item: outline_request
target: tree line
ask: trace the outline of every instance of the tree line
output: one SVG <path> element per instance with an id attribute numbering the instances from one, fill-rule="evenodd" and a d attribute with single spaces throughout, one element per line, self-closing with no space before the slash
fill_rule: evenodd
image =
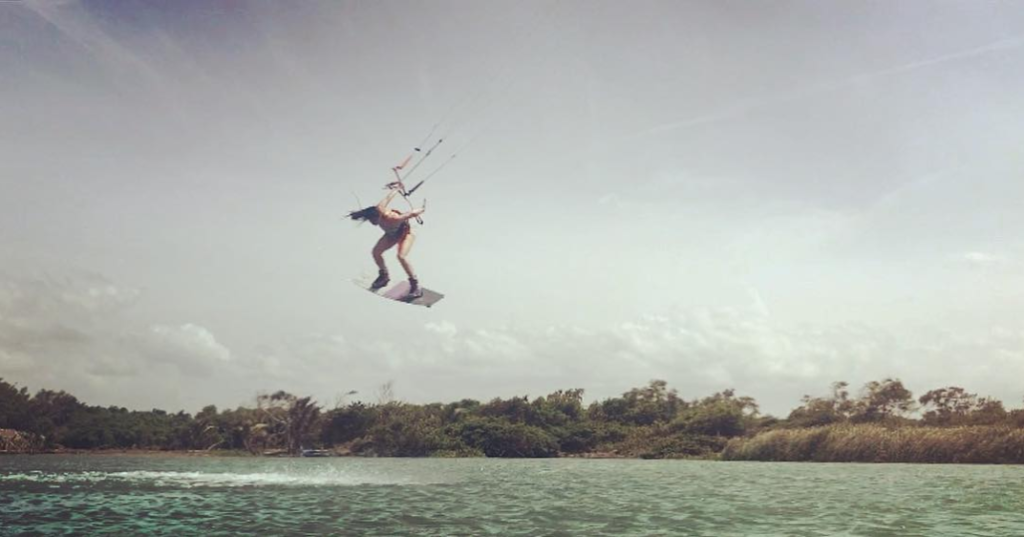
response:
<path id="1" fill-rule="evenodd" d="M 135 449 L 229 451 L 256 454 L 309 454 L 313 451 L 370 456 L 467 456 L 512 457 L 606 456 L 657 458 L 716 458 L 762 460 L 903 460 L 929 462 L 1024 462 L 1024 410 L 1006 410 L 1001 402 L 953 386 L 932 390 L 917 398 L 896 378 L 869 382 L 855 394 L 844 381 L 835 383 L 828 397 L 804 397 L 785 419 L 762 414 L 755 400 L 728 389 L 703 398 L 685 399 L 660 379 L 617 396 L 584 405 L 583 389 L 560 390 L 541 397 L 517 396 L 484 402 L 468 399 L 447 403 L 413 404 L 392 400 L 388 390 L 378 403 L 342 402 L 327 410 L 310 397 L 301 397 L 282 391 L 257 396 L 252 406 L 221 410 L 210 404 L 195 414 L 86 405 L 67 392 L 42 389 L 34 393 L 0 379 L 0 451 Z M 965 437 L 995 445 L 990 452 L 961 453 L 977 445 Z M 859 451 L 848 449 L 853 444 L 869 446 Z M 887 451 L 881 456 L 873 446 L 883 446 Z"/>

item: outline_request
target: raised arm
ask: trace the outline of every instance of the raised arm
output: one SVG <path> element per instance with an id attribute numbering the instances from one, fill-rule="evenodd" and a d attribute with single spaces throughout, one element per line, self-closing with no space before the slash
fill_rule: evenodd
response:
<path id="1" fill-rule="evenodd" d="M 386 212 L 387 207 L 396 194 L 400 191 L 396 188 L 393 188 L 377 205 L 378 210 L 382 213 Z"/>

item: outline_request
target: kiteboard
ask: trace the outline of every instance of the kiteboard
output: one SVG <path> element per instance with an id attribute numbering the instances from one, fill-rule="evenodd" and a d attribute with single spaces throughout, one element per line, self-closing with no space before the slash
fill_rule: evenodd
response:
<path id="1" fill-rule="evenodd" d="M 444 298 L 444 295 L 432 290 L 420 287 L 423 292 L 422 296 L 415 298 L 409 296 L 410 283 L 405 279 L 396 283 L 390 284 L 376 290 L 371 288 L 372 279 L 354 279 L 352 283 L 376 295 L 392 300 L 425 307 L 429 308 Z"/>

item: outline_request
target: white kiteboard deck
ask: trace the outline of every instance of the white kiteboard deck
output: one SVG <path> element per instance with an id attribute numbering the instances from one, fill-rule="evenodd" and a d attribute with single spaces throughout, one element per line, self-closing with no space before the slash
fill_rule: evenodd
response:
<path id="1" fill-rule="evenodd" d="M 408 297 L 410 286 L 408 280 L 402 280 L 385 286 L 379 289 L 371 289 L 372 279 L 354 279 L 352 283 L 374 294 L 394 301 L 427 307 L 429 308 L 444 298 L 444 295 L 435 291 L 422 287 L 423 293 L 421 297 L 414 298 Z"/>

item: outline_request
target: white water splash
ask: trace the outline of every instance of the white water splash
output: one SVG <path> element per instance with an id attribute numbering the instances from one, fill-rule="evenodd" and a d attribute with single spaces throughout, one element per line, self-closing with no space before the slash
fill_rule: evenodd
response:
<path id="1" fill-rule="evenodd" d="M 67 483 L 88 483 L 113 482 L 133 484 L 184 488 L 201 487 L 249 487 L 272 486 L 350 486 L 370 484 L 375 485 L 401 485 L 414 484 L 410 479 L 397 479 L 390 476 L 355 476 L 333 472 L 315 475 L 274 472 L 264 473 L 216 473 L 161 471 L 125 471 L 123 472 L 85 472 L 63 473 L 33 472 L 0 475 L 0 482 L 26 482 L 60 484 Z"/>

